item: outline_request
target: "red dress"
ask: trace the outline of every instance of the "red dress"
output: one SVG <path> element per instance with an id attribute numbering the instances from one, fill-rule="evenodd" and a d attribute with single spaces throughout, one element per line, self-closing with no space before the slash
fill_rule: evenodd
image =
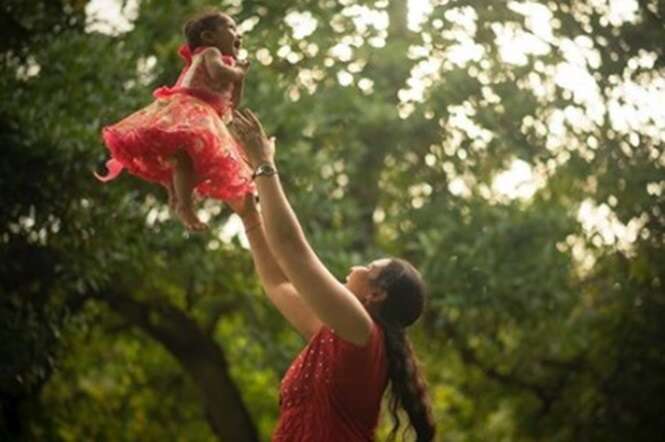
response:
<path id="1" fill-rule="evenodd" d="M 247 163 L 245 153 L 229 133 L 225 124 L 231 117 L 231 107 L 232 85 L 222 92 L 217 92 L 211 86 L 212 80 L 203 61 L 196 60 L 207 47 L 199 48 L 192 54 L 186 45 L 179 50 L 186 63 L 174 87 L 162 87 L 154 92 L 156 101 L 113 125 L 105 127 L 102 134 L 106 145 L 110 151 L 112 159 L 107 162 L 108 175 L 99 179 L 106 182 L 117 177 L 123 169 L 145 180 L 169 186 L 172 180 L 173 165 L 170 159 L 177 150 L 184 149 L 192 159 L 197 183 L 195 190 L 199 195 L 224 200 L 236 199 L 252 191 L 251 169 Z M 233 57 L 222 56 L 222 62 L 231 66 L 235 64 Z M 181 85 L 187 76 L 190 80 L 186 87 Z M 195 70 L 188 76 L 190 68 Z"/>
<path id="2" fill-rule="evenodd" d="M 280 416 L 272 438 L 272 442 L 369 442 L 374 440 L 374 434 L 378 421 L 382 396 L 387 383 L 387 362 L 384 344 L 384 334 L 380 326 L 374 324 L 369 342 L 362 348 L 339 338 L 330 327 L 323 326 L 294 361 L 284 376 L 280 389 Z"/>

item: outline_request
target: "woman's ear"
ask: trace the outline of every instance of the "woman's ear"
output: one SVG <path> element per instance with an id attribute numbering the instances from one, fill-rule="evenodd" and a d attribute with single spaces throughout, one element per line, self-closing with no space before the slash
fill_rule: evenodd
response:
<path id="1" fill-rule="evenodd" d="M 387 293 L 383 290 L 372 290 L 366 298 L 367 304 L 374 304 L 379 303 L 385 300 L 387 296 Z"/>

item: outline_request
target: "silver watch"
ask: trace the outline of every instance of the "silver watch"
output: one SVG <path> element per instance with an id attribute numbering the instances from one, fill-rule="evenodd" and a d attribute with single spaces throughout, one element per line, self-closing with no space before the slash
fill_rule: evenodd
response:
<path id="1" fill-rule="evenodd" d="M 270 163 L 262 163 L 256 168 L 252 175 L 252 179 L 255 179 L 256 177 L 263 176 L 271 176 L 276 175 L 277 171 L 274 165 Z"/>

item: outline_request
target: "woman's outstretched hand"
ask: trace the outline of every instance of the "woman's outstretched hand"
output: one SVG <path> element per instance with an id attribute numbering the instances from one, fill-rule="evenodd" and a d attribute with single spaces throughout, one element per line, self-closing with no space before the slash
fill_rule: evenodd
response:
<path id="1" fill-rule="evenodd" d="M 235 139 L 240 142 L 243 146 L 251 164 L 254 168 L 263 163 L 273 163 L 274 159 L 275 147 L 274 138 L 268 138 L 265 133 L 263 126 L 253 112 L 248 109 L 234 111 L 232 121 L 228 126 Z"/>
<path id="2" fill-rule="evenodd" d="M 238 199 L 232 200 L 227 202 L 228 206 L 239 216 L 244 220 L 248 218 L 252 217 L 258 214 L 258 210 L 255 195 L 250 193 Z"/>

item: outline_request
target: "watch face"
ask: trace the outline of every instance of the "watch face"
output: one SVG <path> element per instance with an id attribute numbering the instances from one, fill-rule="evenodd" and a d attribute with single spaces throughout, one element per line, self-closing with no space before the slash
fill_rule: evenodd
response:
<path id="1" fill-rule="evenodd" d="M 263 165 L 260 171 L 263 174 L 267 175 L 271 175 L 275 173 L 275 170 L 272 166 L 268 165 Z"/>
<path id="2" fill-rule="evenodd" d="M 275 174 L 276 173 L 276 169 L 271 165 L 267 164 L 263 164 L 258 167 L 255 172 L 254 176 L 271 176 Z"/>

